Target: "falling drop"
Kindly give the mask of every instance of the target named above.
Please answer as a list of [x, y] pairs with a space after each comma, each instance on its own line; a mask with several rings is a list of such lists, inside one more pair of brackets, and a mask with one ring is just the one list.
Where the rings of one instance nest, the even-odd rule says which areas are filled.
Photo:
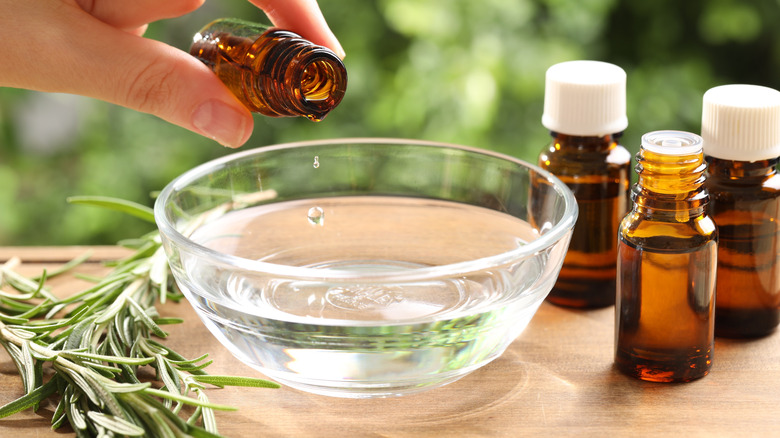
[[313, 207], [309, 209], [307, 217], [310, 224], [324, 226], [324, 212], [322, 208], [318, 207]]
[[317, 167], [318, 169], [320, 165], [318, 156], [315, 156], [314, 159], [313, 166], [316, 170]]

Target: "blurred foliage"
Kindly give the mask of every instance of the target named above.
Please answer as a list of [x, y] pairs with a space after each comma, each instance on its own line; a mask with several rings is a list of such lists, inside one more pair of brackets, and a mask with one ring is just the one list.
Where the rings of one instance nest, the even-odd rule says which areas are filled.
[[[346, 50], [350, 85], [342, 103], [324, 122], [256, 117], [255, 133], [245, 148], [298, 140], [362, 136], [415, 138], [463, 144], [499, 151], [533, 162], [549, 136], [541, 124], [545, 71], [551, 64], [574, 59], [596, 59], [618, 64], [628, 72], [628, 114], [630, 123], [622, 142], [636, 152], [641, 134], [662, 128], [699, 132], [702, 94], [710, 87], [728, 83], [752, 83], [780, 89], [780, 0], [668, 0], [640, 1], [594, 0], [376, 0], [320, 0], [321, 9]], [[198, 164], [231, 152], [211, 141], [152, 117], [92, 99], [0, 88], [0, 245], [110, 244], [148, 229], [136, 220], [117, 213], [66, 204], [65, 199], [73, 195], [101, 195], [119, 197], [151, 205], [151, 195], [177, 175]], [[147, 36], [186, 50], [192, 34], [211, 19], [228, 15], [265, 22], [263, 14], [244, 0], [209, 1], [192, 15], [151, 24]]]

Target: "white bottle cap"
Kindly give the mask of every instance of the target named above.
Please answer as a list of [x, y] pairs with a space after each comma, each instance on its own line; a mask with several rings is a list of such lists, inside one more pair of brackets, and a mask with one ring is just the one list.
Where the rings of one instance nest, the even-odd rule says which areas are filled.
[[626, 74], [623, 69], [613, 64], [596, 61], [579, 60], [560, 63], [552, 66], [546, 72], [544, 111], [542, 118], [542, 125], [556, 133], [579, 136], [602, 136], [624, 131], [628, 125], [626, 113]]
[[705, 155], [728, 160], [752, 162], [780, 157], [780, 91], [756, 85], [733, 84], [715, 87], [705, 93], [703, 99], [702, 124], [702, 136], [704, 140], [704, 151]]

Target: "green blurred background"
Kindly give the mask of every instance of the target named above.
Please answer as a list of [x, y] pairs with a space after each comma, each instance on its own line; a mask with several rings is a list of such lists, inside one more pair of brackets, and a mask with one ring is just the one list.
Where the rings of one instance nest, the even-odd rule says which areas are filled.
[[[349, 86], [342, 104], [320, 124], [301, 119], [256, 117], [256, 131], [244, 149], [288, 141], [359, 136], [389, 136], [451, 142], [495, 150], [533, 162], [550, 135], [541, 125], [545, 70], [554, 63], [576, 59], [595, 59], [618, 64], [628, 72], [628, 126], [622, 142], [635, 153], [642, 133], [663, 128], [699, 132], [702, 93], [713, 86], [730, 83], [748, 83], [780, 88], [780, 0], [664, 0], [642, 1], [589, 0], [320, 0], [320, 6], [346, 51]], [[65, 200], [71, 195], [98, 195], [120, 197], [152, 206], [151, 193], [159, 190], [175, 176], [200, 163], [232, 152], [209, 140], [145, 114], [83, 97], [0, 88], [0, 245], [108, 244], [149, 231], [151, 226], [122, 214], [84, 206], [68, 205]], [[266, 21], [261, 12], [243, 0], [209, 0], [197, 11], [184, 17], [151, 24], [147, 36], [187, 50], [192, 35], [206, 22], [219, 17], [234, 16], [256, 21]]]

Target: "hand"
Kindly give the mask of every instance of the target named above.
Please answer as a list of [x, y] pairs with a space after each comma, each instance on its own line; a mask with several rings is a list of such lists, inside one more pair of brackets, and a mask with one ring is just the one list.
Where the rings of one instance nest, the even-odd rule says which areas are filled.
[[[158, 41], [142, 38], [148, 22], [180, 16], [197, 9], [205, 0], [0, 0], [0, 10], [11, 11], [0, 18], [0, 37], [4, 42], [0, 48], [0, 86], [84, 95], [152, 114], [177, 125], [211, 138], [228, 147], [238, 147], [247, 141], [253, 129], [253, 116], [230, 92], [205, 65], [185, 52]], [[249, 0], [267, 13], [274, 25], [294, 31], [315, 43], [329, 47], [343, 58], [344, 52], [327, 25], [315, 0]]]

